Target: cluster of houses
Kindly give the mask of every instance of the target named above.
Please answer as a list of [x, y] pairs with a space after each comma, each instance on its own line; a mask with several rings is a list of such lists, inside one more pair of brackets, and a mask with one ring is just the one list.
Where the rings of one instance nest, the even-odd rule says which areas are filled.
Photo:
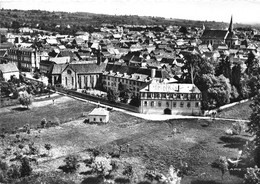
[[[185, 63], [185, 54], [196, 53], [208, 60], [213, 60], [217, 62], [223, 55], [229, 56], [233, 61], [242, 65], [247, 58], [248, 52], [260, 53], [260, 42], [245, 38], [257, 36], [257, 32], [242, 32], [233, 29], [232, 17], [228, 30], [208, 30], [203, 26], [193, 29], [188, 29], [188, 33], [181, 32], [178, 26], [169, 26], [162, 31], [155, 31], [144, 26], [140, 26], [142, 31], [134, 31], [128, 26], [104, 26], [98, 32], [90, 33], [78, 31], [75, 36], [67, 35], [51, 34], [47, 31], [42, 34], [33, 34], [37, 36], [31, 37], [30, 34], [40, 30], [35, 30], [28, 28], [23, 28], [20, 34], [15, 35], [7, 32], [5, 33], [8, 43], [2, 43], [0, 47], [0, 59], [1, 63], [6, 63], [16, 67], [16, 70], [24, 72], [39, 72], [49, 77], [49, 82], [53, 85], [61, 85], [65, 88], [70, 89], [99, 89], [105, 91], [109, 89], [117, 91], [123, 86], [132, 91], [134, 97], [138, 97], [141, 101], [140, 110], [143, 113], [174, 114], [199, 114], [201, 105], [201, 91], [193, 84], [183, 84], [178, 82], [183, 73], [182, 67]], [[2, 73], [7, 72], [3, 69]]]

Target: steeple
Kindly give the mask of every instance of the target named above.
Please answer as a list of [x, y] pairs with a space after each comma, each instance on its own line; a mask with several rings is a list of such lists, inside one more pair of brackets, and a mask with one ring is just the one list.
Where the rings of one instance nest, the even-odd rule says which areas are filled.
[[229, 32], [233, 32], [233, 16], [231, 14], [231, 18], [228, 30]]

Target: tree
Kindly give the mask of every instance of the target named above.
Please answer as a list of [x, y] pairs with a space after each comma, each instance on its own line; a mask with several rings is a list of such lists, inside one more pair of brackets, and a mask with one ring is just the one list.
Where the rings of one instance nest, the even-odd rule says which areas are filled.
[[259, 89], [258, 95], [256, 95], [252, 104], [250, 104], [250, 106], [253, 112], [252, 113], [250, 117], [250, 122], [248, 124], [248, 131], [254, 135], [256, 137], [254, 138], [255, 146], [256, 146], [254, 151], [257, 152], [254, 154], [255, 156], [254, 160], [259, 167], [260, 163], [260, 115], [260, 91]]
[[246, 73], [249, 75], [255, 75], [255, 72], [258, 72], [256, 71], [259, 67], [259, 63], [258, 65], [259, 62], [255, 55], [251, 50], [248, 54], [248, 58], [245, 62], [245, 63], [247, 66]]
[[113, 90], [109, 88], [107, 93], [107, 97], [109, 101], [114, 102], [116, 102], [119, 96], [119, 95], [118, 91]]
[[212, 75], [214, 74], [204, 74], [203, 76], [202, 74], [200, 88], [202, 92], [202, 105], [204, 109], [207, 109], [211, 107], [216, 107], [229, 103], [230, 99], [231, 90], [231, 86], [229, 80], [222, 75], [218, 76], [219, 77]]
[[247, 172], [244, 176], [244, 184], [259, 184], [260, 182], [260, 170], [257, 166], [254, 168], [247, 168]]
[[28, 107], [26, 108], [29, 109], [29, 105], [31, 105], [33, 100], [32, 96], [30, 93], [29, 95], [27, 91], [24, 91], [19, 93], [19, 98], [18, 99], [21, 105]]
[[201, 82], [200, 80], [202, 75], [205, 74], [213, 74], [214, 72], [214, 68], [212, 64], [208, 62], [204, 59], [198, 54], [191, 53], [186, 55], [185, 56], [185, 62], [183, 67], [182, 68], [183, 73], [182, 78], [185, 81], [183, 82], [187, 82], [198, 85], [202, 83]]
[[230, 60], [228, 56], [224, 57], [226, 58], [221, 58], [221, 59], [217, 66], [215, 70], [216, 76], [219, 76], [223, 74], [226, 78], [230, 79], [231, 82], [232, 78], [232, 75], [231, 64]]

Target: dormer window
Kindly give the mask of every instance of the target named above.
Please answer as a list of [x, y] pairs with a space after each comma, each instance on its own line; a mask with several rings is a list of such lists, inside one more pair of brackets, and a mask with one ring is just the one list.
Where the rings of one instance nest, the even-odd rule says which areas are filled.
[[71, 70], [67, 70], [67, 74], [71, 75], [70, 74], [72, 73]]

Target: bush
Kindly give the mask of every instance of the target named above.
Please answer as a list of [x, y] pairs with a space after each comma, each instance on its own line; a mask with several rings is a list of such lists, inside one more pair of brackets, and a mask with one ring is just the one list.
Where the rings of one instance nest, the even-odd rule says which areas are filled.
[[129, 165], [125, 167], [122, 174], [127, 176], [128, 177], [132, 177], [133, 175], [133, 169], [131, 165]]
[[244, 177], [244, 184], [260, 184], [260, 170], [257, 166], [254, 168], [247, 168], [247, 172]]
[[65, 164], [66, 162], [65, 166], [61, 167], [61, 168], [64, 172], [69, 173], [75, 172], [78, 168], [79, 166], [78, 161], [79, 163], [78, 158], [79, 160], [78, 156], [74, 155], [70, 155], [64, 159]]
[[48, 121], [46, 127], [55, 127], [60, 125], [60, 121], [59, 118], [55, 117], [52, 121]]
[[39, 150], [38, 147], [35, 146], [33, 141], [32, 143], [28, 144], [29, 148], [29, 154], [34, 155], [35, 155], [39, 154]]
[[41, 127], [44, 128], [45, 128], [47, 124], [47, 121], [44, 117], [41, 121]]
[[1, 171], [6, 172], [8, 170], [8, 166], [6, 162], [0, 160], [0, 170], [3, 170]]
[[31, 167], [29, 159], [27, 157], [23, 157], [21, 160], [21, 164], [20, 171], [21, 177], [23, 177], [31, 175], [32, 171], [32, 167]]
[[96, 157], [92, 165], [91, 166], [91, 167], [95, 173], [104, 177], [110, 175], [110, 174], [112, 171], [111, 159], [104, 157]]
[[21, 177], [21, 175], [20, 170], [21, 172], [20, 166], [13, 164], [8, 168], [7, 175], [9, 179], [17, 179]]

